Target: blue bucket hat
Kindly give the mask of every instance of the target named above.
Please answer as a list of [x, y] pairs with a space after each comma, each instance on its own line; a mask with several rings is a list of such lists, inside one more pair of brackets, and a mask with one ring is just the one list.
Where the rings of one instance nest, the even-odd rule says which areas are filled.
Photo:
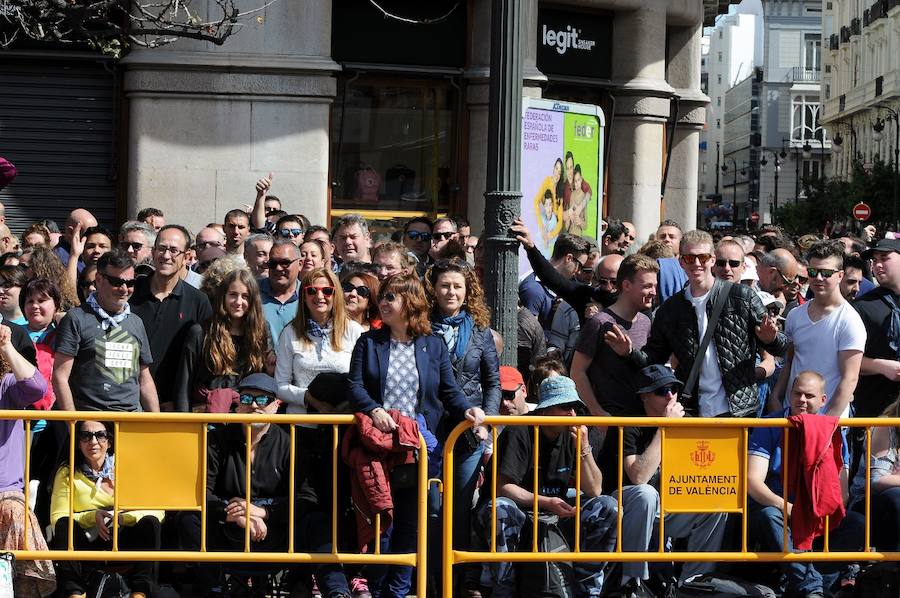
[[535, 411], [541, 411], [552, 407], [576, 404], [584, 408], [584, 404], [578, 395], [574, 381], [570, 378], [565, 376], [552, 376], [542, 381], [539, 388], [539, 400]]
[[277, 393], [277, 386], [273, 377], [263, 373], [253, 373], [241, 380], [238, 386], [240, 390], [249, 389], [259, 390], [270, 394], [275, 397]]
[[676, 385], [679, 389], [683, 387], [682, 382], [677, 379], [672, 370], [664, 365], [656, 364], [645, 367], [641, 371], [641, 383], [642, 387], [637, 391], [639, 394], [652, 392], [664, 386], [671, 385]]

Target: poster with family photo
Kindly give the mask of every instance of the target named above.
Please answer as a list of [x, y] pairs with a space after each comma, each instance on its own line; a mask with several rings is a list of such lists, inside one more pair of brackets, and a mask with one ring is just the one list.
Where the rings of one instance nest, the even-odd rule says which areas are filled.
[[[521, 167], [522, 217], [540, 251], [549, 258], [556, 239], [562, 232], [598, 239], [600, 218], [602, 211], [604, 128], [605, 124], [602, 110], [597, 106], [527, 98], [523, 102]], [[531, 271], [524, 251], [520, 251], [519, 267], [520, 277]]]

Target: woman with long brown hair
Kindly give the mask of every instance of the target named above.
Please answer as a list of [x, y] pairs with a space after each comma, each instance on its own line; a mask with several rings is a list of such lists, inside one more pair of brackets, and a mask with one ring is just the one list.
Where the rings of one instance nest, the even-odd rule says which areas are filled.
[[241, 268], [228, 273], [214, 291], [212, 299], [213, 315], [208, 322], [193, 325], [186, 336], [180, 368], [176, 378], [176, 411], [228, 412], [238, 397], [237, 389], [239, 381], [251, 373], [271, 372], [274, 358], [273, 345], [263, 312], [259, 288], [249, 269]]
[[[482, 409], [469, 403], [457, 384], [445, 342], [432, 334], [428, 303], [422, 284], [415, 275], [399, 274], [387, 278], [379, 292], [378, 298], [383, 324], [380, 330], [371, 330], [361, 336], [354, 350], [350, 370], [350, 401], [353, 411], [365, 413], [371, 418], [373, 426], [383, 432], [392, 432], [398, 428], [398, 423], [387, 411], [396, 410], [402, 416], [420, 421], [432, 434], [441, 428], [445, 413], [449, 414], [446, 430], [465, 419], [471, 420], [480, 429], [485, 414]], [[426, 532], [417, 528], [417, 488], [399, 488], [394, 485], [391, 489], [394, 507], [394, 516], [391, 533], [380, 539], [384, 552], [406, 553], [416, 551], [416, 534]], [[369, 585], [380, 589], [381, 597], [406, 597], [411, 585], [412, 567], [390, 566], [369, 577]]]
[[[456, 379], [470, 407], [479, 407], [488, 415], [497, 415], [500, 401], [499, 359], [490, 326], [490, 312], [484, 301], [484, 293], [473, 268], [465, 261], [457, 259], [443, 259], [438, 261], [426, 272], [426, 288], [431, 309], [431, 323], [433, 335], [443, 340], [448, 352]], [[483, 427], [477, 431], [469, 430], [457, 445], [455, 453], [454, 486], [459, 491], [453, 514], [455, 544], [458, 549], [467, 550], [471, 518], [471, 505], [480, 472], [486, 431]], [[438, 433], [438, 439], [442, 442], [449, 430]], [[432, 503], [438, 503], [439, 497], [435, 494]]]

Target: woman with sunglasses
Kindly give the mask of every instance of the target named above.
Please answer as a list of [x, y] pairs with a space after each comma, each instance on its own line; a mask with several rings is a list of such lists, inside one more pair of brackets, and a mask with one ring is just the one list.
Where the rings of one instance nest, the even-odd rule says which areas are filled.
[[177, 411], [208, 412], [228, 412], [237, 401], [237, 387], [240, 380], [249, 374], [274, 371], [274, 346], [262, 309], [262, 302], [258, 285], [248, 269], [240, 268], [228, 273], [215, 289], [212, 299], [213, 315], [206, 323], [192, 325], [187, 334], [175, 386], [176, 391], [175, 402]]
[[[46, 550], [47, 546], [34, 511], [28, 511], [29, 529], [26, 543], [24, 524], [26, 515], [24, 491], [25, 451], [25, 429], [22, 421], [13, 419], [0, 420], [0, 551], [19, 550]], [[12, 342], [11, 328], [0, 325], [0, 409], [24, 409], [42, 398], [49, 386], [46, 380], [34, 366], [17, 351]], [[48, 561], [30, 561], [22, 559], [15, 562], [13, 583], [16, 596], [39, 597], [52, 592], [55, 587], [53, 565]]]
[[[446, 346], [457, 382], [470, 407], [480, 407], [488, 415], [497, 415], [500, 402], [499, 360], [490, 327], [490, 313], [484, 301], [484, 293], [472, 267], [466, 261], [445, 259], [437, 262], [427, 271], [426, 287], [431, 308], [432, 333], [443, 341]], [[454, 536], [460, 549], [467, 550], [472, 499], [477, 484], [487, 431], [481, 427], [476, 432], [469, 430], [456, 446], [455, 487], [459, 490], [453, 522], [457, 526]], [[441, 434], [439, 440], [446, 436]]]
[[[73, 485], [71, 498], [74, 522], [73, 545], [74, 550], [110, 550], [112, 546], [114, 496], [115, 488], [114, 437], [112, 424], [96, 421], [76, 422]], [[123, 511], [118, 514], [118, 549], [148, 551], [159, 550], [161, 524], [165, 511]], [[51, 502], [51, 523], [54, 527], [52, 549], [65, 551], [68, 547], [70, 491], [70, 466], [65, 464], [58, 469], [54, 481]], [[100, 565], [93, 561], [58, 561], [56, 565], [58, 585], [62, 596], [70, 598], [85, 597], [92, 574]], [[145, 598], [156, 584], [154, 562], [134, 562], [125, 577], [134, 598]]]
[[308, 240], [299, 245], [300, 263], [299, 278], [301, 279], [307, 274], [315, 269], [324, 267], [326, 251], [322, 242], [318, 240]]
[[77, 294], [80, 302], [84, 302], [89, 294], [96, 292], [96, 282], [97, 270], [96, 266], [86, 266], [78, 276], [77, 287]]
[[[429, 431], [448, 429], [467, 418], [480, 427], [485, 413], [480, 407], [471, 405], [458, 386], [445, 342], [433, 334], [428, 315], [429, 307], [422, 284], [416, 275], [401, 274], [389, 277], [383, 284], [378, 296], [383, 325], [380, 330], [371, 330], [362, 336], [354, 349], [350, 370], [350, 403], [354, 411], [368, 414], [374, 427], [383, 432], [393, 432], [399, 425], [387, 411], [396, 410], [402, 416], [420, 420]], [[381, 538], [382, 552], [406, 553], [415, 552], [417, 533], [426, 533], [417, 529], [417, 491], [416, 487], [400, 488], [395, 485], [391, 489], [394, 507], [392, 531]], [[381, 589], [382, 598], [405, 597], [411, 588], [412, 566], [389, 566], [369, 575], [369, 586]], [[442, 423], [446, 411], [449, 420]]]
[[376, 298], [379, 290], [380, 284], [376, 276], [367, 272], [350, 270], [341, 274], [341, 282], [347, 314], [350, 319], [360, 324], [364, 331], [381, 328], [382, 324]]

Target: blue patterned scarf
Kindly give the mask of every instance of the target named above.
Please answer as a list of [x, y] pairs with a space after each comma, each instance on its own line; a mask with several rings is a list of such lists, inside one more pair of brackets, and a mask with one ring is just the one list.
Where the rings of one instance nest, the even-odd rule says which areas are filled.
[[316, 337], [325, 339], [329, 337], [331, 330], [330, 321], [326, 323], [324, 327], [320, 325], [312, 319], [307, 319], [307, 334], [312, 337]]
[[94, 483], [95, 487], [98, 491], [104, 478], [114, 482], [114, 455], [107, 455], [99, 472], [95, 472], [85, 463], [81, 463], [81, 472], [90, 480]]
[[94, 292], [87, 297], [87, 302], [91, 307], [101, 318], [101, 328], [105, 331], [111, 328], [117, 328], [131, 313], [129, 303], [125, 303], [124, 308], [119, 314], [111, 315], [106, 312], [100, 305], [96, 298], [96, 293]]
[[432, 323], [432, 333], [442, 338], [447, 346], [449, 351], [456, 359], [460, 359], [464, 355], [474, 329], [474, 321], [467, 310], [463, 310], [455, 316], [436, 316]]

